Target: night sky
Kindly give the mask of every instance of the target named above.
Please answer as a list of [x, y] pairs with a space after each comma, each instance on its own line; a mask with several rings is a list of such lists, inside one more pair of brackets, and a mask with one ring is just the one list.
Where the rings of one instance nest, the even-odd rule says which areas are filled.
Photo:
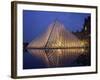
[[[72, 32], [81, 31], [81, 30], [83, 27], [84, 22], [85, 18], [88, 18], [86, 17], [90, 16], [90, 14], [84, 13], [78, 13], [62, 12], [55, 12], [39, 11], [23, 10], [23, 42], [27, 42], [29, 43], [34, 39], [40, 35], [46, 30], [48, 26], [56, 20], [57, 20], [62, 23], [65, 27], [67, 29], [71, 31]], [[29, 69], [42, 68], [46, 68], [46, 66], [42, 60], [37, 57], [33, 56], [28, 52], [24, 52], [23, 50], [23, 69]], [[73, 64], [74, 66], [77, 64]]]

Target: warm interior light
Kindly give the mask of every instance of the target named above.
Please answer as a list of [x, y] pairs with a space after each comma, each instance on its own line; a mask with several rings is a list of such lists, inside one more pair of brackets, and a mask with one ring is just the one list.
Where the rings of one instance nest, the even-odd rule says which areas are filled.
[[58, 46], [62, 46], [62, 44], [60, 40], [58, 43]]

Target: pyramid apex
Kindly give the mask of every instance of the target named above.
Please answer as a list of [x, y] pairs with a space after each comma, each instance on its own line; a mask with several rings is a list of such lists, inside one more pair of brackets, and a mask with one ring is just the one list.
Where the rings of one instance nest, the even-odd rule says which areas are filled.
[[61, 23], [61, 21], [57, 18], [56, 17], [55, 22], [57, 22]]

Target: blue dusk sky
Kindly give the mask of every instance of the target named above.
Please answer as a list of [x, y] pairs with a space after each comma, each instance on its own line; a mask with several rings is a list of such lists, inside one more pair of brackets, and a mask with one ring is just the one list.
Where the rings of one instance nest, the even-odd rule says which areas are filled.
[[66, 29], [70, 30], [72, 32], [80, 31], [82, 30], [85, 18], [86, 18], [91, 15], [88, 13], [80, 13], [64, 12], [59, 12], [43, 11], [39, 11], [27, 10], [23, 10], [23, 42], [29, 42], [31, 41], [43, 33], [51, 23], [53, 23], [56, 19], [64, 25]]

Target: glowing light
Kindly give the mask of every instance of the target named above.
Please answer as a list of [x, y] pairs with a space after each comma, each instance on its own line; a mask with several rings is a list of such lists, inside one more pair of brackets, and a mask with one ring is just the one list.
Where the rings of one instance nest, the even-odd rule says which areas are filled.
[[86, 32], [87, 28], [85, 25], [85, 30]]
[[56, 50], [59, 52], [57, 54], [61, 55], [62, 53], [61, 49]]
[[82, 52], [86, 51], [83, 49], [82, 49], [81, 48]]
[[62, 44], [59, 40], [58, 45], [58, 46], [62, 46]]
[[82, 47], [84, 44], [84, 42], [81, 42]]

